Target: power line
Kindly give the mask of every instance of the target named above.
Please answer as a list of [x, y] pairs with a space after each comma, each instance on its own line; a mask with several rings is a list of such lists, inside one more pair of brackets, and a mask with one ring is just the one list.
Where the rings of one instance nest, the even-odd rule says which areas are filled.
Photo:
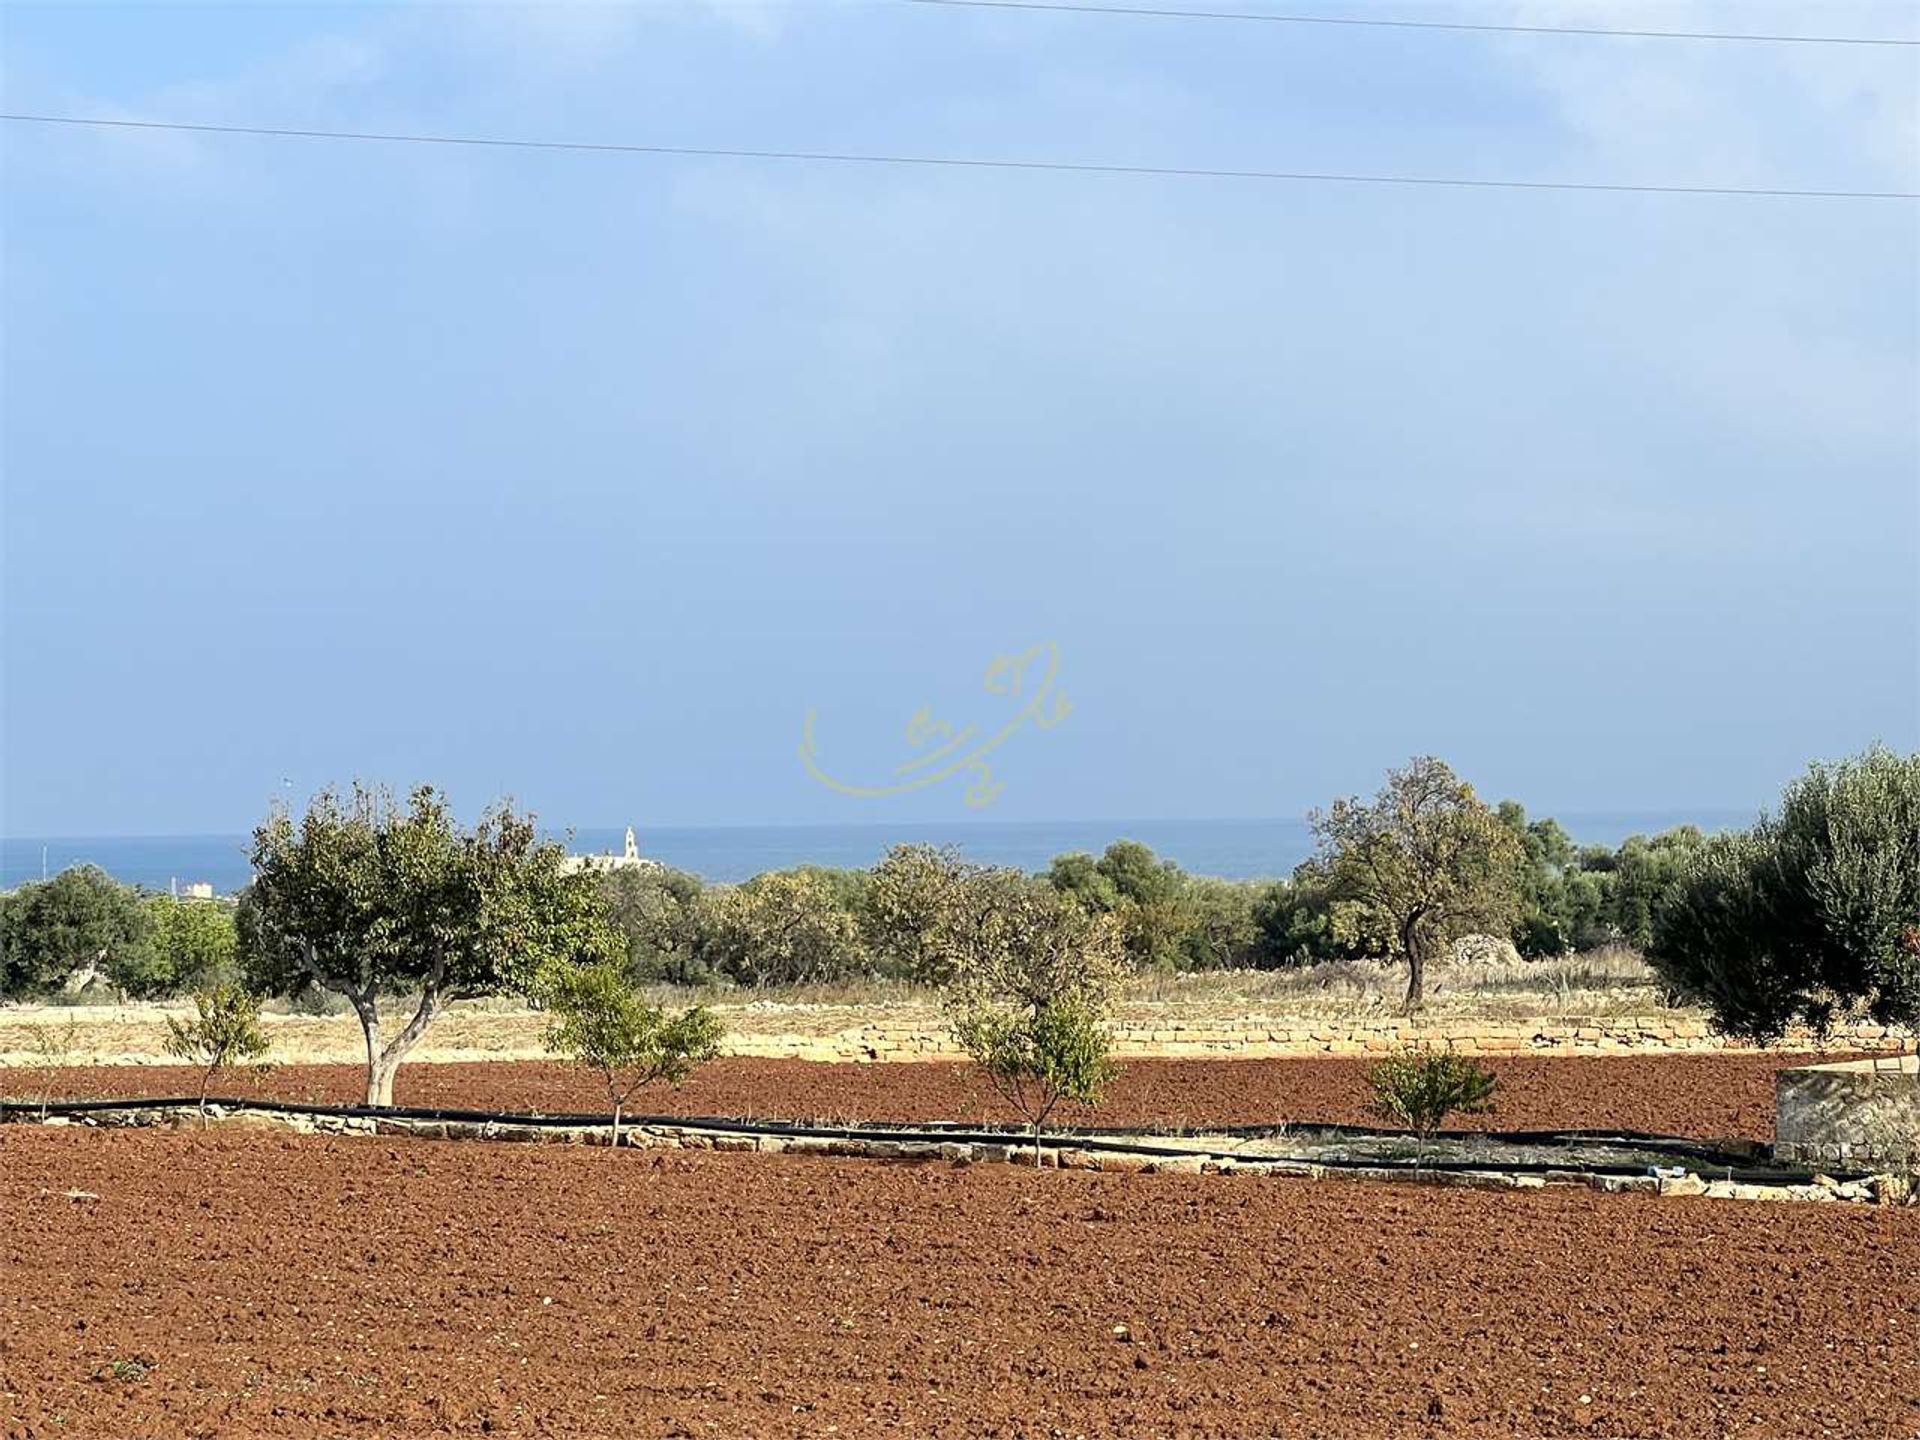
[[1492, 189], [1827, 199], [1920, 199], [1920, 191], [1886, 191], [1514, 180], [1444, 176], [1194, 167], [847, 152], [809, 151], [536, 140], [479, 136], [373, 132], [112, 119], [101, 117], [0, 113], [0, 120], [29, 124], [322, 140], [698, 158], [719, 158], [850, 165], [877, 165], [1190, 178]]
[[1245, 11], [1212, 11], [1071, 3], [1066, 0], [905, 0], [906, 3], [967, 8], [1056, 12], [1160, 18], [1467, 32], [1795, 44], [1846, 45], [1877, 47], [1920, 47], [1920, 39], [1876, 37], [1623, 29], [1324, 16]]

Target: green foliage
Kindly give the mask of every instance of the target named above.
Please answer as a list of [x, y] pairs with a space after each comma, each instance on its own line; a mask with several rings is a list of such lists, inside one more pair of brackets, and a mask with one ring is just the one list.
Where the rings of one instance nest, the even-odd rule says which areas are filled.
[[[1411, 1012], [1422, 1003], [1426, 965], [1447, 943], [1465, 933], [1505, 933], [1519, 914], [1519, 876], [1523, 853], [1511, 830], [1441, 760], [1419, 756], [1403, 769], [1392, 771], [1373, 802], [1345, 798], [1310, 817], [1320, 847], [1317, 860], [1328, 878], [1331, 898], [1355, 907], [1346, 927], [1349, 937], [1382, 937], [1410, 968], [1405, 1007]], [[1342, 929], [1336, 908], [1336, 936]]]
[[1056, 855], [1044, 877], [1054, 889], [1073, 898], [1085, 908], [1096, 913], [1109, 913], [1118, 906], [1120, 896], [1108, 875], [1102, 871], [1100, 861], [1084, 851]]
[[1564, 829], [1552, 818], [1528, 822], [1523, 806], [1511, 800], [1500, 803], [1496, 813], [1521, 847], [1518, 875], [1519, 911], [1510, 935], [1520, 955], [1529, 958], [1552, 957], [1599, 946], [1615, 938], [1607, 916], [1611, 876], [1586, 870]]
[[0, 905], [0, 998], [23, 999], [45, 995], [90, 969], [105, 975], [144, 973], [152, 964], [151, 923], [136, 891], [111, 879], [96, 866], [72, 866], [47, 881], [25, 885], [6, 895]]
[[168, 1016], [165, 1053], [202, 1069], [199, 1097], [204, 1124], [206, 1097], [213, 1075], [223, 1068], [263, 1060], [271, 1045], [260, 1024], [260, 1000], [238, 985], [221, 985], [193, 996], [197, 1016], [191, 1022]]
[[[362, 1025], [368, 1052], [367, 1104], [391, 1104], [393, 1071], [448, 1001], [526, 988], [547, 966], [576, 958], [621, 954], [621, 940], [608, 923], [592, 876], [565, 872], [563, 848], [537, 840], [532, 820], [504, 805], [488, 810], [470, 832], [457, 826], [443, 798], [429, 786], [415, 789], [403, 811], [386, 791], [357, 784], [346, 801], [327, 791], [315, 797], [298, 824], [278, 811], [254, 833], [254, 879], [238, 916], [241, 967], [248, 983], [261, 992], [289, 994], [313, 982], [347, 997]], [[383, 1045], [378, 1000], [397, 993], [419, 996], [412, 1017]]]
[[666, 867], [610, 870], [598, 878], [599, 895], [609, 919], [623, 941], [628, 975], [639, 982], [660, 981], [685, 985], [704, 985], [714, 980], [711, 908], [698, 877]]
[[1093, 914], [1046, 884], [1037, 885], [1015, 872], [985, 869], [968, 878], [963, 912], [948, 941], [950, 968], [945, 1000], [954, 1035], [1007, 1103], [1027, 1121], [1033, 1136], [1037, 1163], [1042, 1126], [1063, 1098], [1093, 1105], [1115, 1070], [1109, 1059], [1110, 1040], [1106, 1024], [1125, 964], [1118, 925], [1113, 916]]
[[[1652, 949], [1661, 911], [1709, 840], [1698, 828], [1687, 824], [1651, 837], [1631, 836], [1608, 861], [1604, 870], [1609, 874], [1607, 920], [1616, 938], [1643, 952]], [[1599, 869], [1598, 863], [1589, 858], [1588, 868]]]
[[1372, 1109], [1383, 1118], [1413, 1130], [1422, 1142], [1452, 1114], [1483, 1113], [1490, 1109], [1497, 1077], [1477, 1060], [1452, 1053], [1405, 1049], [1390, 1053], [1368, 1068], [1367, 1081], [1373, 1096]]
[[1097, 871], [1108, 883], [1118, 898], [1142, 907], [1173, 904], [1180, 899], [1184, 881], [1184, 874], [1174, 862], [1160, 860], [1149, 846], [1137, 841], [1119, 840], [1110, 844], [1097, 864]]
[[601, 960], [555, 965], [543, 979], [537, 991], [550, 1017], [547, 1033], [548, 1046], [601, 1076], [614, 1114], [613, 1144], [619, 1145], [621, 1117], [632, 1094], [654, 1081], [682, 1084], [696, 1067], [717, 1056], [722, 1027], [715, 1015], [699, 1005], [672, 1014], [648, 1003], [619, 964]]
[[1776, 1039], [1795, 1021], [1824, 1030], [1837, 1015], [1862, 1012], [1885, 1024], [1920, 1025], [1920, 958], [1905, 940], [1920, 915], [1920, 754], [1904, 756], [1876, 746], [1860, 756], [1834, 764], [1816, 764], [1785, 791], [1778, 815], [1764, 817], [1748, 832], [1707, 842], [1690, 855], [1686, 871], [1657, 915], [1650, 958], [1675, 987], [1708, 1003], [1721, 1029], [1760, 1041]]
[[840, 904], [831, 886], [816, 873], [798, 870], [763, 874], [743, 884], [717, 893], [712, 945], [719, 971], [741, 985], [816, 984], [841, 981], [864, 972], [867, 968], [854, 917]]
[[206, 989], [235, 980], [238, 940], [234, 906], [218, 900], [182, 900], [166, 895], [156, 895], [147, 900], [152, 936], [152, 963], [144, 978], [123, 971], [114, 973], [115, 982], [129, 994], [141, 998], [164, 998], [185, 990]]
[[896, 845], [873, 870], [865, 887], [861, 926], [873, 965], [884, 975], [937, 985], [947, 977], [949, 966], [948, 943], [963, 918], [968, 882], [975, 871], [952, 850], [923, 845]]
[[1337, 934], [1331, 882], [1323, 866], [1308, 862], [1297, 868], [1292, 878], [1271, 882], [1254, 898], [1253, 919], [1257, 935], [1251, 958], [1260, 969], [1307, 965], [1384, 953], [1384, 948]]
[[1187, 916], [1180, 942], [1179, 969], [1204, 970], [1251, 967], [1257, 963], [1261, 932], [1255, 911], [1264, 889], [1254, 884], [1209, 878], [1195, 877], [1185, 883], [1184, 904]]

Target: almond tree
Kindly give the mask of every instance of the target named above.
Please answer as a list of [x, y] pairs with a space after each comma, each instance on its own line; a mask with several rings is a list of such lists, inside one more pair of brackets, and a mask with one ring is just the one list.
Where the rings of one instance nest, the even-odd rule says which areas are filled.
[[[620, 941], [610, 932], [591, 877], [565, 873], [562, 846], [537, 840], [532, 820], [503, 803], [487, 811], [471, 831], [458, 827], [443, 798], [431, 787], [416, 788], [402, 811], [385, 790], [357, 784], [344, 801], [328, 790], [317, 795], [299, 820], [279, 809], [254, 833], [254, 877], [239, 915], [242, 967], [248, 984], [261, 993], [293, 993], [310, 982], [347, 998], [363, 1028], [367, 1060], [366, 1105], [391, 1106], [395, 1071], [437, 1016], [454, 1000], [524, 989], [546, 965], [587, 955], [617, 955]], [[381, 1002], [401, 999], [403, 1018], [381, 1015]]]
[[207, 1095], [213, 1076], [223, 1067], [262, 1060], [271, 1045], [260, 1025], [260, 1000], [239, 986], [223, 985], [194, 994], [195, 1020], [184, 1021], [168, 1016], [165, 1053], [202, 1068], [198, 1098], [199, 1110], [203, 1128], [206, 1122]]
[[1310, 868], [1327, 878], [1332, 899], [1357, 907], [1360, 924], [1381, 935], [1410, 968], [1404, 1009], [1410, 1014], [1423, 1004], [1427, 963], [1458, 935], [1479, 931], [1505, 935], [1517, 915], [1523, 851], [1511, 831], [1444, 762], [1432, 757], [1420, 757], [1392, 772], [1372, 803], [1349, 797], [1309, 816], [1320, 847]]
[[978, 871], [966, 880], [964, 902], [956, 907], [940, 946], [949, 964], [945, 998], [953, 1034], [1004, 1100], [1028, 1123], [1037, 1167], [1043, 1126], [1062, 1100], [1093, 1105], [1118, 1069], [1109, 1058], [1111, 1039], [1107, 1023], [1125, 969], [1121, 937], [1114, 916], [1091, 914], [1073, 899], [1013, 871]]
[[717, 1056], [722, 1027], [716, 1016], [699, 1004], [674, 1014], [650, 1004], [617, 964], [602, 959], [584, 964], [565, 963], [553, 968], [539, 985], [538, 995], [551, 1018], [546, 1036], [549, 1047], [601, 1076], [613, 1114], [612, 1145], [619, 1147], [623, 1112], [634, 1093], [657, 1080], [678, 1086], [701, 1064]]

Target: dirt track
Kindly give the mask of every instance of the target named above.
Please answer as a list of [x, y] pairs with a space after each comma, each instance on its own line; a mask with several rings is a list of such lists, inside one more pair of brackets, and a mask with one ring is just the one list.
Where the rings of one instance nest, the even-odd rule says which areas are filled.
[[[1718, 1053], [1682, 1056], [1503, 1058], [1490, 1062], [1501, 1079], [1495, 1111], [1470, 1123], [1503, 1129], [1616, 1127], [1699, 1137], [1772, 1139], [1774, 1070], [1805, 1058], [1780, 1054]], [[1008, 1120], [995, 1095], [963, 1066], [935, 1062], [883, 1065], [732, 1059], [706, 1066], [685, 1089], [644, 1091], [634, 1108], [646, 1112], [857, 1121]], [[1130, 1061], [1097, 1114], [1099, 1121], [1120, 1125], [1369, 1121], [1364, 1061], [1343, 1059]], [[558, 1112], [607, 1108], [590, 1075], [549, 1061], [403, 1065], [395, 1090], [398, 1104]], [[362, 1071], [350, 1066], [286, 1066], [261, 1079], [246, 1073], [220, 1079], [219, 1092], [312, 1101], [357, 1102], [363, 1090]], [[196, 1093], [197, 1076], [176, 1067], [121, 1066], [64, 1072], [54, 1088], [77, 1099]], [[1094, 1114], [1061, 1112], [1061, 1123], [1083, 1122]], [[15, 1077], [0, 1071], [0, 1091]]]
[[224, 1134], [64, 1131], [0, 1128], [0, 1410], [9, 1440], [73, 1437], [725, 1436], [1108, 1437], [1638, 1436], [1899, 1437], [1920, 1433], [1920, 1213], [1551, 1193], [1520, 1195], [1255, 1179], [1123, 1176], [765, 1157]]

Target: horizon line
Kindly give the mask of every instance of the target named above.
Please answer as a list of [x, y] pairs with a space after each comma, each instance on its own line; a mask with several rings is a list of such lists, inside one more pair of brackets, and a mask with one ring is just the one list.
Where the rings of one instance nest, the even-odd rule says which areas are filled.
[[[973, 818], [884, 821], [759, 821], [635, 824], [579, 824], [558, 827], [538, 826], [544, 834], [591, 831], [621, 831], [631, 825], [638, 838], [665, 831], [789, 830], [920, 828], [947, 826], [959, 828], [1125, 825], [1226, 825], [1307, 823], [1308, 813], [1288, 815], [1210, 816], [1181, 817], [1149, 816], [1000, 820]], [[1735, 805], [1682, 805], [1558, 810], [1527, 808], [1528, 819], [1588, 820], [1632, 817], [1758, 814], [1761, 809]], [[0, 844], [105, 841], [216, 840], [249, 836], [252, 829], [236, 830], [9, 834], [0, 830]]]

